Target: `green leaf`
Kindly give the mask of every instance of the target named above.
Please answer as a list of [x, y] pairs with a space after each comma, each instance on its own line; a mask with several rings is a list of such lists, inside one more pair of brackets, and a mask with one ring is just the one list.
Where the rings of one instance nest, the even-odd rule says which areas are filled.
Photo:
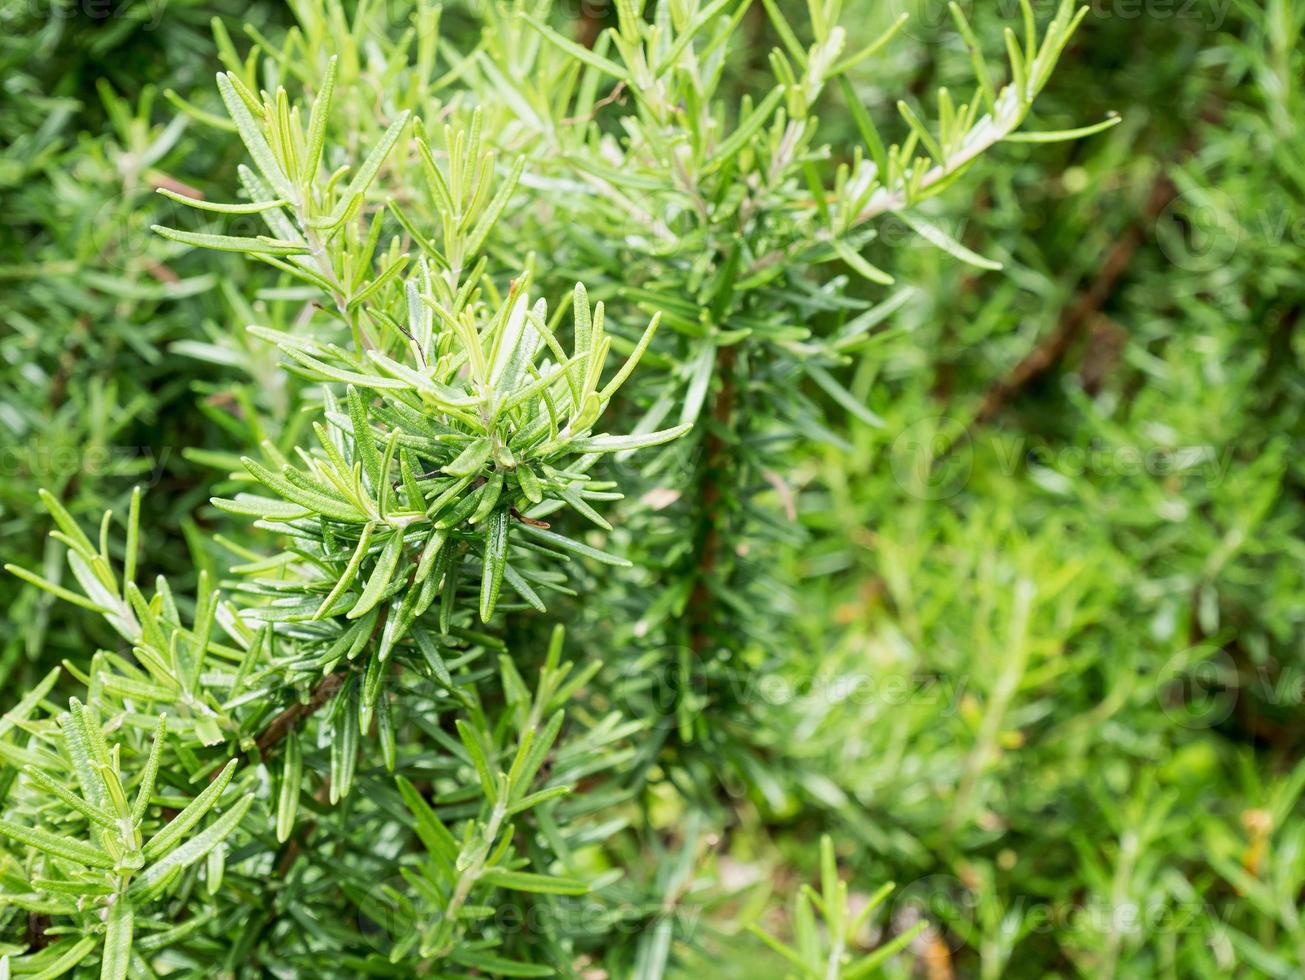
[[131, 962], [134, 922], [134, 908], [125, 894], [116, 896], [108, 911], [101, 969], [101, 980], [126, 980]]
[[397, 781], [401, 795], [406, 805], [414, 818], [416, 831], [429, 853], [442, 858], [447, 867], [452, 868], [459, 851], [457, 841], [414, 786], [405, 777], [399, 776]]
[[132, 892], [146, 892], [165, 880], [175, 871], [183, 869], [204, 858], [215, 847], [226, 839], [237, 827], [254, 802], [254, 795], [246, 795], [202, 832], [169, 853], [159, 861], [145, 870], [132, 885]]
[[1012, 74], [1012, 85], [1020, 104], [1025, 104], [1031, 96], [1028, 86], [1028, 77], [1027, 72], [1028, 62], [1025, 54], [1022, 50], [1014, 32], [1008, 26], [1003, 33]]
[[38, 496], [55, 521], [59, 528], [69, 538], [68, 545], [88, 559], [95, 555], [95, 549], [78, 524], [55, 496], [43, 488], [38, 491]]
[[282, 777], [279, 791], [276, 821], [276, 834], [279, 844], [288, 841], [293, 831], [297, 814], [302, 782], [302, 752], [297, 731], [287, 736]]
[[133, 488], [129, 508], [126, 543], [124, 553], [122, 579], [125, 584], [134, 582], [139, 550], [139, 530], [141, 499], [141, 488], [137, 486]]
[[41, 770], [31, 765], [24, 767], [24, 773], [35, 783], [55, 797], [101, 827], [117, 829], [118, 825], [117, 819], [110, 813], [83, 800]]
[[108, 854], [96, 848], [74, 839], [53, 834], [41, 829], [21, 826], [0, 818], [0, 835], [34, 848], [51, 856], [93, 868], [112, 870], [116, 864]]
[[[660, 77], [669, 69], [678, 64], [684, 51], [706, 25], [729, 4], [732, 0], [715, 0], [702, 10], [694, 17], [694, 21], [680, 31], [674, 43], [658, 61], [654, 71], [655, 76]], [[744, 7], [749, 4], [745, 0]]]
[[112, 610], [77, 593], [73, 592], [19, 566], [7, 563], [4, 566], [5, 571], [24, 581], [45, 591], [66, 602], [102, 614], [110, 614]]
[[895, 281], [892, 276], [870, 263], [844, 241], [835, 238], [831, 244], [838, 256], [858, 273], [868, 280], [883, 285], [892, 285]]
[[505, 479], [503, 471], [495, 469], [491, 474], [480, 493], [478, 502], [469, 519], [470, 524], [479, 524], [492, 512], [497, 505], [504, 485]]
[[599, 394], [600, 401], [607, 402], [623, 384], [640, 362], [658, 328], [661, 318], [661, 314], [657, 313], [653, 317], [630, 355], [617, 373], [602, 390]]
[[632, 563], [626, 559], [616, 556], [547, 530], [522, 523], [521, 530], [531, 537], [535, 538], [548, 545], [586, 557], [604, 564], [620, 567], [631, 567]]
[[510, 563], [504, 563], [504, 578], [521, 597], [534, 608], [541, 613], [547, 611], [545, 604], [536, 591]]
[[717, 148], [703, 169], [704, 174], [711, 174], [732, 161], [748, 142], [767, 122], [785, 94], [785, 87], [776, 85], [762, 100], [740, 123], [734, 132]]
[[469, 476], [480, 471], [489, 458], [492, 450], [492, 441], [488, 436], [478, 438], [471, 443], [451, 462], [443, 468], [445, 473], [451, 476], [462, 477]]
[[623, 435], [600, 435], [574, 441], [570, 446], [577, 451], [587, 453], [607, 453], [645, 448], [665, 443], [678, 438], [693, 428], [693, 423], [684, 423], [668, 429], [647, 433]]
[[1006, 137], [1009, 142], [1050, 143], [1075, 140], [1102, 132], [1112, 128], [1123, 121], [1122, 116], [1113, 115], [1099, 123], [1068, 130], [1032, 132], [1015, 132]]
[[296, 520], [314, 513], [311, 509], [295, 503], [249, 494], [240, 494], [234, 499], [210, 498], [210, 502], [217, 508], [225, 512], [258, 519], [286, 521]]
[[410, 111], [404, 110], [391, 124], [356, 173], [343, 193], [335, 209], [327, 220], [327, 224], [331, 226], [338, 225], [344, 218], [353, 201], [365, 193], [375, 179], [382, 165], [398, 140], [410, 117]]
[[534, 729], [528, 730], [520, 745], [509, 774], [509, 784], [514, 793], [528, 788], [531, 784], [557, 739], [565, 716], [563, 711], [559, 710], [552, 715], [542, 731], [537, 734]]
[[337, 56], [331, 56], [321, 86], [312, 106], [306, 140], [306, 148], [299, 175], [301, 183], [306, 185], [311, 184], [319, 168], [324, 146], [326, 130], [337, 76], [338, 60]]
[[519, 486], [527, 499], [536, 504], [541, 503], [543, 499], [542, 487], [537, 475], [533, 471], [528, 464], [522, 463], [513, 471]]
[[804, 369], [814, 381], [836, 402], [867, 425], [876, 428], [884, 428], [885, 421], [859, 401], [824, 369], [816, 364], [807, 364]]
[[[334, 804], [347, 797], [351, 789], [356, 770], [360, 732], [357, 685], [349, 684], [340, 691], [338, 709], [335, 713], [330, 748], [330, 774], [329, 801]], [[371, 687], [374, 678], [383, 677], [384, 666], [378, 658], [374, 658], [368, 663], [367, 676], [367, 686]]]
[[899, 101], [897, 105], [900, 114], [939, 166], [946, 166], [946, 157], [940, 145], [924, 123], [905, 101]]
[[629, 82], [628, 72], [621, 66], [587, 48], [579, 45], [558, 33], [531, 14], [524, 13], [519, 15], [539, 34], [556, 47], [575, 58], [621, 81]]
[[222, 204], [180, 194], [167, 188], [158, 188], [157, 193], [169, 199], [197, 209], [224, 214], [254, 214], [274, 208], [285, 206], [288, 202], [283, 199], [246, 203]]
[[464, 719], [456, 719], [455, 724], [460, 739], [469, 756], [481, 782], [482, 788], [488, 798], [492, 801], [496, 800], [497, 784], [492, 774], [486, 750], [481, 742], [479, 734]]
[[139, 786], [131, 815], [134, 823], [139, 825], [146, 813], [155, 784], [160, 764], [162, 748], [166, 733], [166, 716], [160, 715], [157, 722], [150, 753]]
[[353, 583], [369, 548], [372, 534], [375, 527], [375, 522], [368, 522], [361, 531], [358, 542], [348, 564], [331, 590], [316, 610], [312, 618], [321, 620]]
[[177, 844], [216, 804], [233, 777], [238, 763], [232, 759], [219, 773], [213, 781], [165, 827], [147, 842], [142, 850], [146, 860], [154, 860], [166, 853]]
[[152, 230], [163, 237], [186, 245], [217, 250], [253, 254], [278, 255], [289, 255], [308, 254], [311, 250], [303, 243], [262, 237], [256, 238], [230, 236], [202, 233], [186, 232], [152, 224]]
[[959, 260], [975, 267], [992, 271], [1000, 271], [1003, 264], [985, 258], [972, 251], [935, 226], [918, 217], [904, 211], [898, 213], [902, 220], [918, 234], [937, 247], [947, 252]]
[[19, 723], [26, 721], [36, 707], [42, 702], [52, 689], [62, 673], [61, 668], [55, 667], [46, 674], [14, 707], [0, 715], [0, 739], [4, 738]]
[[762, 0], [765, 10], [789, 54], [799, 66], [805, 67], [807, 63], [807, 52], [798, 40], [790, 24], [783, 14], [776, 0]]
[[586, 882], [576, 879], [494, 868], [483, 872], [479, 880], [483, 884], [518, 891], [546, 894], [571, 895], [586, 894], [589, 889]]
[[236, 90], [228, 73], [218, 73], [217, 82], [221, 97], [241, 138], [262, 175], [272, 186], [278, 195], [288, 200], [297, 199], [294, 190], [263, 133], [262, 128], [255, 120], [244, 100]]
[[525, 166], [525, 157], [519, 157], [514, 163], [513, 168], [485, 210], [466, 242], [464, 247], [467, 254], [474, 255], [480, 252], [486, 239], [506, 207], [519, 181]]
[[381, 599], [390, 585], [402, 554], [403, 536], [401, 532], [393, 531], [385, 543], [364, 589], [358, 600], [346, 615], [347, 620], [357, 619], [372, 610]]
[[762, 942], [773, 951], [781, 956], [786, 960], [798, 967], [805, 973], [809, 973], [809, 965], [797, 950], [770, 935], [756, 923], [748, 923], [746, 927], [750, 933]]
[[98, 944], [98, 937], [90, 936], [77, 940], [67, 939], [56, 943], [34, 955], [25, 959], [21, 966], [26, 967], [36, 967], [30, 972], [18, 969], [20, 964], [11, 964], [14, 968], [13, 976], [21, 976], [26, 980], [53, 980], [64, 975], [76, 967], [94, 951]]
[[64, 744], [80, 786], [83, 798], [98, 808], [105, 809], [107, 803], [104, 785], [96, 770], [96, 762], [89, 724], [82, 705], [76, 698], [69, 701], [69, 712], [60, 718]]
[[844, 980], [863, 980], [871, 975], [890, 958], [905, 948], [931, 925], [928, 921], [921, 921], [883, 945], [863, 959], [856, 962], [846, 969], [842, 975]]
[[904, 11], [883, 34], [867, 45], [838, 63], [831, 72], [832, 75], [841, 75], [863, 61], [871, 57], [886, 45], [910, 19], [910, 15]]
[[532, 808], [554, 799], [567, 795], [573, 791], [571, 786], [554, 786], [522, 797], [510, 806], [507, 811], [509, 816]]
[[494, 513], [487, 523], [483, 556], [483, 570], [480, 597], [480, 617], [482, 622], [488, 622], [491, 617], [499, 595], [507, 559], [507, 545], [510, 516], [507, 510], [501, 509]]
[[361, 462], [364, 472], [374, 490], [379, 488], [380, 472], [380, 458], [368, 417], [367, 408], [356, 389], [351, 386], [347, 390], [346, 397], [357, 457], [357, 462]]
[[242, 457], [242, 463], [255, 478], [287, 499], [324, 516], [355, 523], [363, 523], [364, 515], [356, 508], [349, 504], [323, 494], [308, 490], [292, 483], [287, 479], [275, 473], [262, 464], [247, 457]]
[[461, 965], [475, 968], [486, 976], [519, 977], [549, 977], [557, 975], [551, 967], [510, 960], [483, 952], [459, 949], [453, 952], [450, 958]]
[[949, 9], [970, 54], [974, 72], [988, 112], [995, 116], [997, 112], [996, 101], [996, 93], [980, 44], [959, 5], [953, 0], [949, 5]]
[[328, 364], [305, 352], [288, 346], [280, 347], [284, 353], [308, 369], [313, 377], [325, 380], [330, 380], [365, 387], [369, 389], [381, 389], [402, 390], [408, 387], [404, 382], [375, 375], [365, 374]]

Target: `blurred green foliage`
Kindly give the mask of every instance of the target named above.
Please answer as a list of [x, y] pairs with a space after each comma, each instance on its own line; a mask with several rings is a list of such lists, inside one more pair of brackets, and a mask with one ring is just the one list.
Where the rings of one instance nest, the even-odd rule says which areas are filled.
[[[1302, 245], [1302, 4], [1096, 5], [1038, 115], [1056, 123], [1089, 106], [1120, 111], [1125, 122], [1107, 135], [1030, 154], [1009, 150], [986, 166], [989, 193], [951, 203], [948, 221], [975, 250], [1007, 260], [1007, 276], [979, 276], [912, 248], [893, 267], [917, 290], [860, 361], [853, 389], [887, 424], [855, 433], [855, 450], [813, 454], [809, 522], [828, 533], [792, 567], [806, 581], [806, 648], [827, 651], [829, 677], [863, 678], [873, 693], [900, 677], [900, 697], [870, 695], [867, 705], [802, 703], [793, 720], [808, 767], [839, 784], [877, 873], [920, 882], [921, 905], [946, 925], [947, 958], [959, 976], [1296, 976], [1303, 967], [1297, 909], [1305, 869], [1301, 863], [1302, 620], [1305, 604], [1301, 567]], [[923, 88], [954, 77], [963, 59], [943, 29], [916, 35], [918, 60], [910, 69]]]

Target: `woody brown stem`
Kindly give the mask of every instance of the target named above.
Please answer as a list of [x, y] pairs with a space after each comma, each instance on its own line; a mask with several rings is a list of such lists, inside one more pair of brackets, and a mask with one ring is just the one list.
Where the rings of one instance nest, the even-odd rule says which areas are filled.
[[313, 690], [308, 701], [290, 706], [278, 714], [263, 730], [256, 740], [256, 746], [260, 755], [265, 755], [287, 737], [303, 719], [313, 714], [322, 707], [343, 685], [345, 673], [332, 673], [322, 678]]
[[715, 606], [713, 590], [709, 580], [721, 570], [722, 524], [725, 518], [722, 488], [730, 460], [730, 446], [726, 437], [733, 421], [733, 405], [736, 395], [734, 372], [736, 354], [733, 345], [717, 349], [715, 360], [715, 372], [721, 382], [712, 399], [710, 415], [712, 423], [705, 437], [700, 485], [699, 530], [696, 554], [696, 581], [688, 603], [689, 645], [697, 655], [705, 654], [712, 642], [712, 624]]
[[1141, 215], [1115, 243], [1107, 254], [1090, 286], [1063, 312], [1054, 331], [1023, 358], [1012, 371], [989, 389], [976, 416], [976, 422], [982, 425], [992, 421], [1018, 393], [1060, 361], [1072, 344], [1093, 321], [1113, 292], [1145, 238], [1146, 230], [1174, 197], [1177, 189], [1167, 176], [1162, 175], [1155, 181]]

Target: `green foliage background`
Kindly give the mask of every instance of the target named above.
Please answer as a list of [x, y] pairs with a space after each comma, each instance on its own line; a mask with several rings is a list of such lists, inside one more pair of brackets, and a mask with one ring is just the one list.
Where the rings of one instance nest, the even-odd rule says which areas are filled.
[[[552, 621], [567, 623], [569, 660], [603, 662], [592, 701], [644, 726], [598, 753], [594, 810], [638, 800], [635, 832], [605, 836], [597, 819], [574, 842], [589, 873], [624, 867], [602, 927], [572, 923], [546, 941], [517, 937], [513, 952], [577, 976], [784, 976], [793, 967], [743, 926], [792, 942], [803, 917], [799, 888], [822, 885], [820, 837], [826, 833], [857, 909], [882, 882], [896, 883], [875, 923], [856, 938], [867, 950], [928, 920], [887, 970], [930, 977], [1294, 977], [1305, 971], [1303, 345], [1296, 328], [1305, 294], [1305, 6], [1295, 0], [1101, 0], [1066, 50], [1029, 123], [1036, 130], [1072, 129], [1117, 111], [1122, 122], [1085, 140], [1001, 145], [919, 213], [1003, 271], [976, 270], [889, 214], [862, 253], [894, 275], [890, 288], [859, 277], [837, 257], [820, 274], [844, 281], [826, 297], [785, 282], [746, 313], [772, 330], [865, 317], [862, 334], [814, 373], [758, 366], [729, 423], [685, 455], [615, 462], [605, 474], [656, 516], [607, 516], [631, 570], [581, 569], [546, 617], [512, 610], [504, 638], [534, 671], [543, 663]], [[241, 329], [247, 323], [290, 329], [302, 305], [267, 268], [215, 251], [181, 249], [148, 231], [181, 210], [153, 192], [193, 186], [212, 200], [233, 200], [244, 149], [231, 132], [177, 113], [176, 103], [222, 117], [212, 73], [221, 67], [208, 19], [224, 22], [242, 54], [254, 38], [279, 38], [311, 4], [11, 4], [0, 13], [0, 557], [62, 583], [63, 549], [36, 494], [48, 491], [91, 528], [105, 508], [125, 515], [132, 486], [144, 486], [142, 582], [166, 573], [176, 593], [229, 577], [257, 535], [208, 503], [235, 490], [236, 459], [267, 439], [284, 451], [305, 442], [317, 403], [313, 383], [280, 371], [277, 351]], [[546, 192], [507, 217], [495, 269], [535, 251], [538, 290], [558, 298], [579, 278], [621, 323], [692, 294], [693, 278], [601, 238], [604, 215], [565, 221], [539, 205]], [[856, 94], [881, 125], [897, 99], [931, 107], [940, 84], [965, 92], [973, 67], [947, 7], [936, 0], [856, 0], [844, 8], [851, 49], [885, 32], [904, 11], [912, 16], [893, 40], [852, 76]], [[82, 668], [121, 642], [99, 617], [10, 577], [0, 582], [0, 684], [6, 709], [64, 659]], [[659, 595], [691, 581], [714, 532], [683, 514], [670, 484], [721, 494], [728, 544], [714, 613]], [[236, 949], [261, 948], [285, 930], [381, 932], [374, 909], [346, 887], [298, 920], [271, 900]], [[722, 91], [732, 100], [771, 84], [766, 54], [784, 43], [759, 2], [742, 17]], [[449, 5], [441, 35], [454, 50], [494, 49], [490, 9]], [[983, 48], [1002, 52], [1002, 29], [1020, 31], [1020, 5], [964, 4]], [[569, 37], [591, 39], [617, 22], [606, 4], [552, 10], [548, 22]], [[191, 948], [173, 969], [209, 975], [243, 968], [217, 940]], [[837, 100], [822, 115], [821, 141], [843, 149], [859, 139], [854, 115]], [[635, 404], [680, 363], [665, 326]], [[0, 899], [1, 937], [15, 955], [28, 944], [28, 915]], [[354, 152], [375, 143], [378, 122], [345, 118], [333, 133]], [[264, 967], [280, 975], [332, 973], [306, 951]], [[408, 5], [375, 5], [376, 36], [398, 36]], [[632, 279], [648, 280], [647, 296], [622, 293]], [[347, 969], [385, 971], [362, 954]]]

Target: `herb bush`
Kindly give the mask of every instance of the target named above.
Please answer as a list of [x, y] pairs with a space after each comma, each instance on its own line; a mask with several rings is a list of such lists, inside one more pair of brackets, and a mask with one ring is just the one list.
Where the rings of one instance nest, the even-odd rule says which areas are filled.
[[[929, 3], [623, 3], [573, 12], [544, 6], [303, 3], [284, 9], [125, 8], [105, 23], [50, 17], [6, 39], [4, 191], [20, 220], [6, 233], [5, 425], [18, 439], [4, 478], [7, 713], [0, 723], [0, 968], [13, 976], [912, 976], [1293, 976], [1302, 964], [1295, 675], [1300, 632], [1298, 276], [1290, 223], [1272, 223], [1299, 191], [1300, 8], [1284, 0], [1171, 23], [1026, 3], [972, 11]], [[1112, 61], [1132, 46], [1161, 53], [1140, 87]]]

